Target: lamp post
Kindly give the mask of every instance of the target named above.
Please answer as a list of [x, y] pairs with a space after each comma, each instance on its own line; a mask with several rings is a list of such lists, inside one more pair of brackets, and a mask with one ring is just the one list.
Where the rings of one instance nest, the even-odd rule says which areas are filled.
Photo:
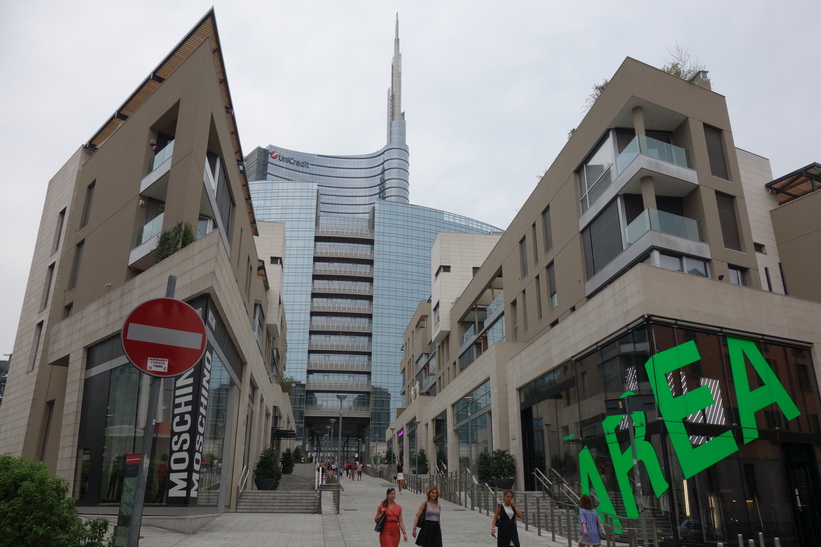
[[[468, 396], [463, 399], [467, 402], [468, 424], [468, 469], [471, 465], [472, 455], [472, 448], [471, 450], [472, 442], [472, 410], [471, 405], [474, 400], [473, 396]], [[476, 470], [474, 467], [474, 473]]]
[[391, 447], [391, 456], [388, 463], [392, 464], [394, 463], [395, 455], [394, 445], [395, 443], [395, 438], [394, 433], [396, 428], [394, 427], [390, 427], [391, 433], [391, 441], [390, 439]]
[[341, 471], [342, 461], [342, 457], [341, 459], [342, 451], [342, 405], [347, 396], [343, 394], [337, 394], [336, 396], [339, 401], [339, 433], [338, 454], [338, 458], [340, 469]]
[[332, 433], [333, 425], [336, 421], [336, 418], [331, 418], [330, 421], [331, 425], [326, 426], [327, 431], [328, 443], [327, 449], [328, 453], [328, 461], [330, 461], [332, 457], [332, 443], [333, 435]]

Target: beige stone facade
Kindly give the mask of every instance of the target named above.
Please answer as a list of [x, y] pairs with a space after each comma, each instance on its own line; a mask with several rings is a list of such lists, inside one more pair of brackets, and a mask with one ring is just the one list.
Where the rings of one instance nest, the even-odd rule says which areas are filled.
[[[293, 429], [293, 416], [289, 399], [272, 379], [284, 370], [284, 318], [281, 308], [281, 266], [261, 263], [255, 241], [258, 232], [248, 190], [213, 12], [208, 13], [90, 140], [62, 167], [49, 184], [17, 335], [4, 403], [0, 411], [0, 451], [45, 461], [54, 473], [67, 479], [81, 502], [98, 479], [89, 479], [87, 462], [112, 463], [112, 422], [102, 421], [105, 431], [82, 421], [101, 416], [113, 417], [124, 393], [114, 390], [114, 377], [101, 389], [86, 390], [114, 373], [131, 374], [117, 338], [128, 314], [142, 302], [165, 296], [169, 278], [176, 278], [175, 299], [207, 302], [205, 321], [209, 347], [222, 375], [211, 383], [210, 421], [217, 412], [224, 441], [218, 454], [195, 454], [220, 482], [214, 484], [213, 503], [200, 501], [218, 511], [233, 505], [243, 468], [251, 468], [261, 449], [271, 443], [273, 429]], [[160, 234], [171, 230], [179, 223], [188, 223], [193, 242], [156, 264]], [[118, 424], [119, 431], [141, 427], [146, 414], [146, 377], [133, 385], [141, 391], [133, 403], [131, 425]], [[161, 438], [171, 410], [170, 383], [158, 409], [156, 428]], [[266, 255], [273, 244], [284, 245], [281, 225], [265, 231]], [[113, 357], [92, 357], [92, 352], [109, 343], [114, 349]], [[106, 496], [101, 485], [89, 502]], [[112, 470], [109, 491], [118, 493]]]

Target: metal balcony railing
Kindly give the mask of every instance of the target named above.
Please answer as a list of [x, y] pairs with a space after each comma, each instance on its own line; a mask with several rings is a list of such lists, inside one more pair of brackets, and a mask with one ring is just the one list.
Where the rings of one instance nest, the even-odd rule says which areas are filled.
[[316, 351], [326, 350], [341, 351], [347, 351], [370, 352], [372, 347], [370, 343], [349, 342], [341, 341], [309, 341], [308, 349]]

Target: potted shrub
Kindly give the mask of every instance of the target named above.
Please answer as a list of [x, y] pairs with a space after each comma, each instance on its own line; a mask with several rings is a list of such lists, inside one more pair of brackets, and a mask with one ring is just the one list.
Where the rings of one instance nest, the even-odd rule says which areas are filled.
[[301, 450], [299, 446], [296, 446], [293, 451], [293, 458], [295, 463], [302, 463], [302, 460], [303, 456]]
[[425, 449], [420, 449], [416, 456], [416, 470], [417, 474], [428, 474], [428, 461]]
[[258, 490], [273, 490], [277, 488], [282, 475], [276, 453], [272, 447], [268, 447], [262, 451], [254, 469], [254, 476], [255, 484]]
[[283, 452], [281, 463], [282, 463], [282, 474], [292, 474], [294, 469], [294, 458], [290, 447]]
[[491, 454], [486, 451], [479, 453], [476, 471], [477, 480], [481, 483], [487, 483], [493, 486], [493, 480], [492, 459]]
[[491, 459], [492, 471], [495, 486], [500, 489], [508, 489], [512, 488], [514, 482], [516, 467], [515, 460], [508, 450], [498, 449], [493, 452]]

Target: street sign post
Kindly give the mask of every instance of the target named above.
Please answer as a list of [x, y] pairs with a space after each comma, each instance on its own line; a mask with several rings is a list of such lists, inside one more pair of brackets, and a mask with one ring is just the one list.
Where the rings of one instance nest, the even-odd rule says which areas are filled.
[[126, 355], [133, 364], [143, 372], [155, 376], [163, 377], [176, 376], [185, 372], [196, 364], [203, 356], [206, 346], [205, 326], [197, 312], [186, 303], [170, 298], [159, 298], [145, 302], [133, 310], [126, 320], [122, 330], [122, 343]]
[[148, 401], [141, 453], [131, 456], [139, 456], [136, 473], [136, 492], [127, 499], [121, 499], [120, 514], [114, 540], [114, 546], [138, 547], [146, 481], [154, 430], [154, 420], [159, 398], [161, 378], [181, 375], [196, 365], [205, 353], [207, 336], [204, 323], [199, 314], [189, 305], [173, 298], [176, 284], [176, 276], [169, 276], [166, 291], [166, 297], [148, 301], [138, 306], [127, 317], [122, 329], [121, 338], [124, 351], [130, 362], [139, 369], [150, 376]]

